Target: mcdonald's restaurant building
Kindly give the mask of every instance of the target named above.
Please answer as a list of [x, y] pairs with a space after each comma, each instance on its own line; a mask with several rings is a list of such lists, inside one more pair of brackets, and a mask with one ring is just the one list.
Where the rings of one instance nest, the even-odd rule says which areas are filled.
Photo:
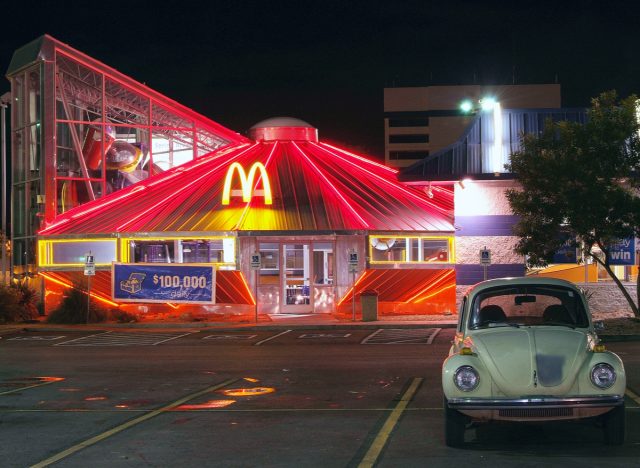
[[[198, 320], [240, 320], [276, 314], [327, 314], [360, 317], [360, 295], [375, 289], [381, 315], [455, 313], [456, 294], [454, 218], [454, 187], [450, 184], [406, 184], [399, 181], [398, 170], [318, 139], [318, 130], [302, 120], [278, 117], [258, 123], [243, 137], [47, 35], [15, 51], [7, 76], [12, 84], [12, 154], [13, 170], [12, 215], [12, 277], [32, 281], [42, 289], [47, 314], [59, 304], [66, 288], [81, 287], [103, 304], [145, 317], [191, 317]], [[195, 299], [183, 290], [205, 280], [192, 271], [183, 278], [172, 269], [210, 267], [213, 270], [210, 296]], [[121, 297], [120, 292], [137, 293], [153, 278], [156, 290], [164, 288], [169, 295]], [[95, 275], [86, 276], [87, 258], [92, 256]]]

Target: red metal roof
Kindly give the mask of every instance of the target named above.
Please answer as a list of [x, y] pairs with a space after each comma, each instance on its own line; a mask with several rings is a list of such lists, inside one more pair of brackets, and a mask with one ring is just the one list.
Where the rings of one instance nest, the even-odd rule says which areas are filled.
[[[270, 123], [269, 132], [252, 132], [260, 141], [229, 146], [97, 200], [68, 211], [42, 230], [40, 235], [87, 234], [150, 232], [253, 231], [337, 231], [352, 230], [453, 232], [453, 190], [449, 187], [432, 187], [432, 198], [419, 188], [403, 185], [397, 181], [397, 171], [372, 160], [308, 137], [313, 132], [281, 129], [274, 132]], [[253, 163], [260, 162], [265, 166], [273, 194], [273, 204], [267, 205], [262, 197], [256, 196], [264, 182], [258, 176], [254, 182], [254, 195], [250, 202], [243, 202], [241, 197], [232, 197], [229, 206], [222, 205], [222, 192], [227, 171], [233, 162], [238, 162], [247, 172]], [[233, 188], [239, 188], [239, 182], [235, 179]]]

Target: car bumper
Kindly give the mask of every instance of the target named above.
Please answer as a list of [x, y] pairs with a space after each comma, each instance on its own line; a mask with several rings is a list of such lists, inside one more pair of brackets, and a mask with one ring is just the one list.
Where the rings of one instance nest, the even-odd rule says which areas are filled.
[[624, 395], [600, 395], [602, 396], [582, 397], [536, 397], [512, 399], [453, 398], [448, 400], [448, 404], [449, 408], [463, 410], [503, 410], [529, 408], [592, 408], [622, 406], [624, 403]]
[[514, 399], [489, 399], [455, 398], [448, 400], [448, 406], [476, 420], [536, 421], [543, 421], [569, 419], [578, 419], [598, 416], [607, 412], [613, 408], [624, 404], [624, 396], [617, 395], [609, 396], [579, 397], [566, 397], [562, 398], [550, 397], [537, 397]]

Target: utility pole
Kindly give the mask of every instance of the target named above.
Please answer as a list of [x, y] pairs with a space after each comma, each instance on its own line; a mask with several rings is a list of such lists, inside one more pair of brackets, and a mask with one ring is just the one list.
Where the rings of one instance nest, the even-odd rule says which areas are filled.
[[0, 96], [0, 113], [1, 151], [0, 155], [1, 161], [1, 194], [0, 198], [1, 202], [2, 241], [0, 256], [1, 254], [2, 284], [9, 284], [9, 270], [10, 266], [8, 263], [7, 241], [9, 237], [7, 231], [7, 178], [8, 180], [7, 167], [6, 126], [6, 110], [11, 100], [11, 93], [8, 92]]

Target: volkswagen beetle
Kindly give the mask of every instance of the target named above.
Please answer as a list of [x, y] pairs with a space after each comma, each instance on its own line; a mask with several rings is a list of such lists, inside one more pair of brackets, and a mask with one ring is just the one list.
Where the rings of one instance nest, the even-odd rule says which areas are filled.
[[465, 430], [470, 423], [502, 421], [521, 422], [537, 422], [591, 418], [603, 428], [605, 443], [613, 445], [623, 444], [625, 436], [625, 413], [624, 398], [626, 379], [623, 363], [617, 355], [606, 350], [599, 342], [584, 294], [572, 283], [557, 279], [525, 277], [488, 280], [473, 286], [462, 299], [457, 330], [448, 355], [442, 366], [446, 444], [453, 447], [463, 445]]

